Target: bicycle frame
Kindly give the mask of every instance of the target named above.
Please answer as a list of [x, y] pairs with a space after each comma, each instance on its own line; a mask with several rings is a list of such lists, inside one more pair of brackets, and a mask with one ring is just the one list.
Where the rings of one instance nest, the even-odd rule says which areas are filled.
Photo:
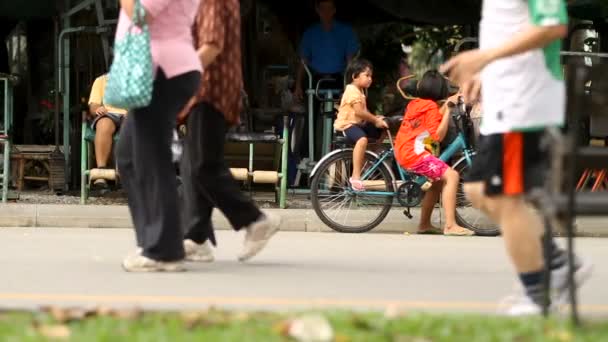
[[[462, 151], [464, 156], [463, 157], [469, 166], [472, 164], [471, 156], [473, 152], [468, 143], [462, 130], [459, 130], [457, 137], [448, 146], [439, 157], [439, 159], [447, 163], [457, 152]], [[389, 140], [392, 147], [388, 150], [383, 152], [371, 168], [364, 173], [361, 178], [362, 180], [366, 180], [372, 173], [390, 157], [394, 154], [394, 146], [392, 137], [389, 131]], [[404, 182], [418, 175], [403, 169], [398, 163], [396, 163], [398, 168], [400, 181]], [[397, 194], [397, 190], [391, 192], [387, 191], [363, 191], [361, 194], [375, 196], [393, 196]], [[424, 177], [420, 177], [423, 183], [426, 179]], [[396, 179], [392, 179], [393, 184], [395, 184], [397, 180]]]

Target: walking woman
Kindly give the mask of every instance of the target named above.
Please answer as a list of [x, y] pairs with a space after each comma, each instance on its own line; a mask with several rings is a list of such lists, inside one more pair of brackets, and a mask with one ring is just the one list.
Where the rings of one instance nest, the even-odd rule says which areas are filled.
[[[178, 213], [177, 186], [171, 151], [172, 131], [175, 126], [177, 114], [194, 94], [200, 83], [201, 64], [193, 45], [191, 30], [200, 0], [141, 0], [150, 34], [151, 48], [155, 71], [152, 99], [148, 106], [136, 109], [128, 115], [121, 132], [116, 152], [119, 173], [128, 197], [128, 203], [136, 234], [137, 250], [125, 258], [122, 265], [125, 270], [131, 272], [183, 271], [184, 248]], [[117, 40], [125, 36], [130, 27], [136, 0], [120, 0], [121, 9], [116, 36]]]
[[260, 211], [253, 201], [242, 193], [237, 183], [231, 175], [224, 158], [224, 147], [225, 135], [229, 127], [238, 124], [241, 109], [242, 71], [240, 2], [236, 0], [203, 0], [199, 9], [194, 31], [195, 42], [204, 71], [201, 84], [191, 108], [186, 108], [179, 116], [187, 115], [187, 131], [181, 168], [184, 185], [184, 222], [186, 234], [184, 242], [186, 257], [189, 261], [198, 261], [209, 262], [214, 260], [212, 247], [216, 242], [211, 218], [212, 210], [215, 206], [226, 216], [235, 231], [245, 230], [245, 239], [242, 252], [238, 254], [238, 260], [246, 261], [258, 254], [279, 229], [280, 218]]

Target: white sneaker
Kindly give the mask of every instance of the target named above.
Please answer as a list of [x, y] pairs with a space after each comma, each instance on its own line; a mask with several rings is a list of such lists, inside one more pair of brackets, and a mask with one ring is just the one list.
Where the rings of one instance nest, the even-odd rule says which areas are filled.
[[214, 257], [211, 243], [207, 239], [203, 244], [199, 244], [190, 239], [186, 239], [183, 243], [185, 252], [185, 258], [187, 261], [202, 262], [214, 262]]
[[246, 233], [243, 252], [238, 256], [238, 260], [242, 262], [247, 261], [257, 254], [265, 247], [269, 240], [279, 229], [281, 220], [280, 217], [272, 215], [268, 213], [263, 213], [261, 218], [246, 228]]
[[186, 270], [184, 266], [183, 261], [167, 262], [155, 260], [142, 255], [138, 250], [137, 252], [129, 255], [123, 260], [122, 265], [123, 269], [128, 272], [181, 272]]
[[542, 307], [534, 302], [529, 296], [520, 294], [505, 297], [499, 304], [498, 313], [509, 316], [525, 316], [538, 315], [542, 314]]
[[[569, 297], [569, 287], [567, 274], [568, 270], [568, 266], [567, 265], [551, 271], [551, 301], [552, 305], [558, 305], [567, 304]], [[575, 256], [575, 269], [574, 278], [577, 289], [581, 287], [589, 278], [593, 270], [593, 264], [588, 260]], [[514, 288], [514, 292], [524, 296], [524, 288], [520, 281], [516, 281]]]
[[[551, 299], [554, 304], [559, 305], [567, 304], [569, 299], [568, 267], [568, 265], [564, 265], [564, 266], [551, 271]], [[588, 280], [592, 273], [593, 269], [593, 265], [589, 260], [578, 257], [575, 258], [574, 282], [577, 289], [578, 289]]]

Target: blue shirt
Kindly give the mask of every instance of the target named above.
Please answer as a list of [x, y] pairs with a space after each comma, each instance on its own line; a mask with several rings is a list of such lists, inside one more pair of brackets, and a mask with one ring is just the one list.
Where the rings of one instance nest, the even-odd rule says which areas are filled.
[[314, 25], [307, 29], [304, 34], [300, 44], [300, 57], [306, 60], [315, 72], [325, 74], [338, 73], [342, 73], [346, 67], [347, 57], [355, 54], [359, 49], [359, 42], [351, 26], [334, 21], [330, 31], [325, 31], [320, 23]]

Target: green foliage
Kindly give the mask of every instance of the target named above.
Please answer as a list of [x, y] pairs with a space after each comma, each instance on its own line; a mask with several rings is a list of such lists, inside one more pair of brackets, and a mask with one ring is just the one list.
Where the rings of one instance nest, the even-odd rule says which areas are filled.
[[[148, 313], [141, 315], [118, 317], [114, 315], [98, 314], [59, 321], [46, 314], [36, 313], [0, 313], [0, 341], [55, 341], [60, 340], [83, 341], [279, 341], [293, 341], [288, 332], [291, 322], [301, 316], [297, 314], [282, 314], [210, 310], [203, 312], [165, 313]], [[485, 342], [490, 341], [554, 341], [558, 342], [589, 341], [608, 341], [608, 324], [601, 322], [588, 323], [582, 328], [574, 328], [566, 322], [538, 317], [518, 318], [508, 318], [491, 315], [474, 315], [468, 314], [438, 315], [411, 313], [404, 313], [394, 318], [388, 318], [378, 313], [356, 313], [344, 311], [332, 311], [322, 313], [328, 320], [334, 332], [334, 341], [350, 342], [361, 341], [408, 341], [412, 342], [441, 341]]]
[[435, 26], [431, 27], [418, 27], [413, 30], [417, 38], [412, 46], [412, 51], [409, 56], [409, 63], [413, 73], [419, 77], [425, 72], [430, 69], [437, 68], [451, 52], [459, 41], [463, 38], [461, 26], [446, 26], [440, 27]]

